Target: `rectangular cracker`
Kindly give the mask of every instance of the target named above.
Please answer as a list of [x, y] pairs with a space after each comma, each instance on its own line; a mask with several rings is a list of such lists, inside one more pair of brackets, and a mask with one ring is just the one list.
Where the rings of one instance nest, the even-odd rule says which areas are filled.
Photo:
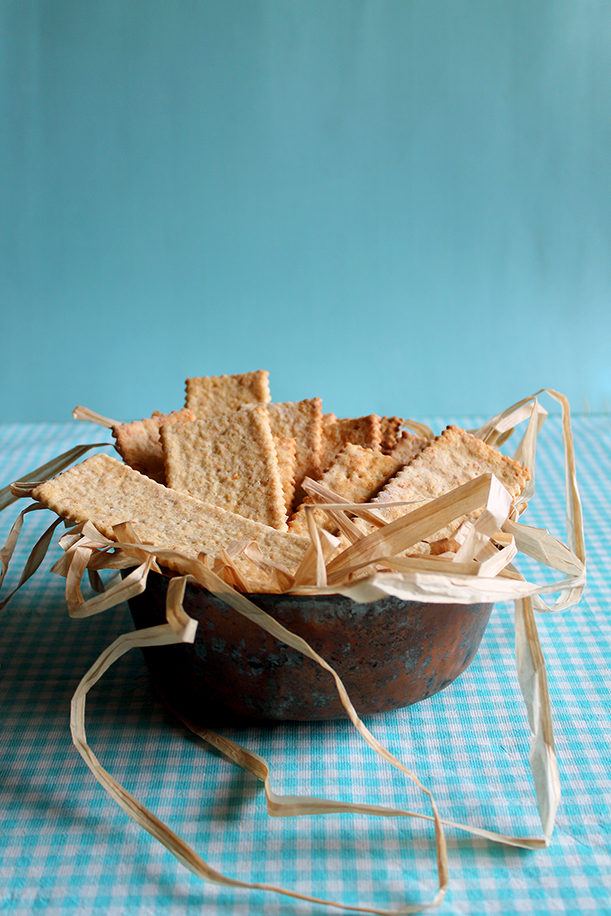
[[365, 417], [340, 419], [334, 418], [322, 423], [322, 452], [320, 466], [323, 472], [332, 465], [336, 457], [346, 444], [350, 443], [380, 452], [381, 442], [380, 417], [376, 415], [363, 416]]
[[199, 419], [204, 419], [234, 412], [241, 408], [270, 403], [271, 397], [269, 387], [269, 373], [263, 369], [248, 373], [210, 377], [195, 377], [186, 379], [186, 399], [185, 406], [193, 411]]
[[112, 434], [116, 441], [116, 449], [127, 465], [161, 484], [165, 483], [164, 457], [160, 436], [160, 428], [178, 423], [185, 423], [196, 419], [195, 414], [187, 408], [165, 414], [154, 411], [152, 417], [129, 423], [116, 424], [112, 428]]
[[296, 438], [282, 436], [273, 437], [278, 461], [278, 467], [283, 490], [284, 502], [287, 516], [291, 514], [295, 490]]
[[[486, 472], [491, 472], [499, 479], [514, 498], [521, 493], [531, 473], [516, 461], [487, 446], [484, 442], [456, 426], [449, 426], [433, 440], [407, 465], [392, 478], [373, 501], [380, 504], [380, 512], [387, 521], [392, 521], [407, 514], [419, 505], [383, 508], [385, 502], [404, 500], [426, 500], [440, 496]], [[467, 517], [456, 519], [450, 526], [435, 534], [431, 541], [452, 537]], [[425, 541], [410, 549], [410, 553], [427, 553], [430, 547]], [[479, 510], [468, 517], [473, 521], [483, 510]]]
[[[177, 550], [196, 558], [200, 552], [215, 554], [236, 540], [251, 539], [256, 542], [266, 559], [294, 573], [310, 543], [309, 539], [292, 536], [211, 505], [203, 503], [187, 495], [160, 485], [107, 455], [97, 454], [33, 489], [33, 497], [64, 518], [78, 524], [89, 519], [108, 539], [117, 540], [112, 526], [130, 520], [140, 542]], [[252, 591], [266, 591], [267, 577], [247, 558], [241, 556], [235, 561], [241, 573], [253, 584]]]
[[401, 460], [403, 465], [407, 464], [412, 460], [428, 445], [430, 440], [428, 438], [419, 436], [406, 430], [404, 430], [397, 440], [394, 446], [388, 453], [394, 457]]
[[387, 417], [385, 416], [380, 418], [381, 445], [381, 449], [384, 453], [388, 453], [396, 444], [398, 434], [405, 419], [397, 417]]
[[[400, 466], [394, 458], [349, 442], [339, 453], [331, 467], [319, 478], [322, 484], [352, 503], [365, 503], [370, 501], [379, 490], [396, 472]], [[289, 531], [304, 536], [308, 535], [305, 505], [312, 503], [312, 498], [306, 497], [289, 523]], [[318, 509], [313, 512], [315, 524], [335, 535], [339, 528], [324, 510]]]
[[296, 439], [295, 474], [296, 501], [301, 498], [301, 483], [306, 476], [317, 477], [320, 470], [320, 465], [322, 438], [322, 401], [319, 397], [295, 402], [288, 402], [268, 404], [266, 408], [270, 419], [271, 430], [274, 437], [287, 437]]
[[167, 486], [193, 497], [282, 531], [287, 531], [285, 504], [276, 451], [265, 406], [257, 407], [207, 419], [165, 427], [161, 431]]

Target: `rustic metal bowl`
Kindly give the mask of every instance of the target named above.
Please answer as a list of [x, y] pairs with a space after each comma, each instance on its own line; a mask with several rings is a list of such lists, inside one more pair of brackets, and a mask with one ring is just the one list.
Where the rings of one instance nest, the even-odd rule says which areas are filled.
[[[341, 595], [305, 596], [255, 594], [251, 600], [293, 632], [303, 637], [340, 675], [359, 716], [405, 707], [437, 693], [453, 682], [474, 658], [490, 617], [492, 604], [457, 605], [408, 602], [389, 596], [369, 604], [359, 604]], [[347, 718], [331, 675], [313, 661], [285, 645], [201, 587], [188, 584], [183, 605], [188, 614], [199, 621], [195, 643], [142, 649], [145, 660], [157, 690], [172, 709], [200, 725], [244, 724], [267, 721]], [[137, 629], [164, 623], [168, 578], [151, 572], [146, 591], [128, 602]]]

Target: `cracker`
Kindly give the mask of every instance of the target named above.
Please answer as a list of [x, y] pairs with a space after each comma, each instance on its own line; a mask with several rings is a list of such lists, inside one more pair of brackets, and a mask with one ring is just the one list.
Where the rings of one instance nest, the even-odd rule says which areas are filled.
[[[107, 455], [97, 454], [33, 489], [32, 497], [75, 524], [90, 520], [108, 539], [117, 540], [112, 526], [130, 520], [140, 542], [176, 550], [196, 559], [201, 552], [215, 554], [233, 542], [244, 539], [255, 540], [266, 559], [294, 573], [310, 544], [309, 540], [284, 533], [160, 485]], [[239, 556], [235, 564], [248, 581], [251, 591], [269, 591], [269, 580], [247, 557]], [[163, 564], [176, 569], [176, 564], [163, 560]]]
[[397, 436], [405, 419], [397, 417], [380, 417], [381, 449], [383, 452], [387, 453], [393, 448], [397, 441]]
[[268, 404], [266, 408], [268, 412], [273, 436], [295, 438], [296, 442], [295, 467], [295, 476], [296, 500], [301, 498], [301, 483], [306, 476], [317, 477], [320, 470], [322, 435], [322, 403], [320, 397], [299, 401]]
[[[352, 503], [367, 503], [398, 469], [397, 459], [352, 443], [348, 443], [338, 454], [334, 463], [320, 478], [320, 483]], [[289, 523], [289, 531], [307, 537], [308, 533], [305, 505], [313, 503], [313, 499], [307, 496]], [[313, 512], [315, 524], [334, 534], [338, 533], [338, 527], [324, 510], [318, 509]]]
[[160, 428], [178, 423], [195, 420], [196, 416], [191, 410], [185, 408], [166, 414], [154, 411], [152, 417], [130, 423], [114, 424], [111, 431], [116, 441], [116, 448], [127, 465], [161, 484], [165, 483], [164, 455], [160, 439]]
[[[407, 465], [392, 478], [373, 501], [380, 504], [380, 512], [387, 521], [392, 521], [410, 512], [417, 505], [383, 508], [384, 502], [403, 500], [428, 500], [442, 495], [486, 472], [491, 472], [499, 479], [514, 498], [520, 494], [530, 476], [530, 472], [516, 461], [491, 448], [482, 441], [456, 426], [449, 426], [433, 440]], [[451, 538], [467, 518], [473, 520], [481, 513], [481, 509], [467, 516], [457, 519], [431, 539]], [[410, 549], [410, 553], [428, 552], [428, 544], [422, 542]]]
[[402, 465], [406, 465], [418, 455], [429, 444], [430, 440], [425, 437], [421, 437], [408, 431], [403, 431], [401, 435], [397, 440], [394, 446], [388, 453], [397, 459], [401, 459]]
[[283, 531], [287, 530], [285, 505], [276, 451], [265, 406], [259, 406], [225, 415], [164, 428], [160, 433], [164, 450], [167, 485], [195, 498]]
[[284, 502], [287, 515], [291, 514], [295, 490], [296, 439], [284, 436], [273, 437], [278, 461], [278, 467], [283, 490]]
[[241, 408], [269, 403], [271, 399], [268, 380], [269, 374], [265, 369], [243, 374], [188, 378], [186, 382], [186, 407], [194, 411], [198, 418], [204, 419], [234, 412]]
[[340, 419], [329, 419], [322, 424], [322, 452], [320, 466], [323, 471], [330, 467], [336, 456], [346, 444], [351, 443], [359, 445], [364, 448], [379, 451], [381, 444], [380, 417], [376, 415], [363, 416], [365, 417]]

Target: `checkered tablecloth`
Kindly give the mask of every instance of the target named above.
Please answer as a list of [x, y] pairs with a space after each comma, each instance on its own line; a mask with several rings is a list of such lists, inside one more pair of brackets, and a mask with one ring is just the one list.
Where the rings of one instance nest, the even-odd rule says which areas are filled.
[[[126, 605], [85, 620], [70, 620], [65, 609], [64, 581], [48, 571], [61, 552], [55, 545], [36, 575], [1, 612], [0, 681], [2, 719], [0, 726], [0, 908], [4, 913], [93, 914], [210, 914], [214, 916], [285, 916], [339, 912], [259, 891], [229, 890], [200, 882], [116, 806], [94, 779], [70, 743], [69, 702], [82, 674], [117, 635], [133, 628]], [[262, 784], [193, 737], [163, 706], [153, 690], [138, 649], [119, 661], [89, 695], [87, 721], [89, 744], [112, 774], [197, 850], [212, 867], [243, 880], [277, 884], [351, 904], [396, 908], [433, 897], [436, 884], [433, 828], [424, 822], [345, 815], [276, 819], [267, 817]], [[563, 797], [551, 846], [537, 853], [513, 849], [448, 828], [450, 888], [439, 914], [611, 914], [611, 628], [608, 615], [611, 601], [611, 419], [603, 416], [574, 419], [579, 483], [585, 511], [589, 585], [578, 608], [537, 618], [547, 661]], [[377, 738], [412, 769], [433, 792], [443, 817], [509, 834], [541, 835], [528, 761], [529, 731], [515, 672], [512, 604], [497, 604], [477, 657], [467, 671], [444, 692], [408, 709], [368, 718], [365, 722]], [[344, 721], [224, 730], [225, 734], [263, 756], [274, 769], [273, 787], [278, 793], [315, 795], [429, 812], [423, 795], [367, 748], [352, 726]], [[77, 443], [109, 440], [107, 430], [78, 424], [0, 426], [0, 487]], [[537, 492], [524, 520], [565, 538], [564, 487], [559, 417], [546, 422], [538, 449]], [[30, 514], [0, 597], [16, 586], [26, 555], [52, 516], [41, 512]], [[0, 515], [0, 540], [3, 544], [20, 503]], [[461, 417], [427, 421], [438, 430], [450, 419], [471, 427], [475, 420]]]

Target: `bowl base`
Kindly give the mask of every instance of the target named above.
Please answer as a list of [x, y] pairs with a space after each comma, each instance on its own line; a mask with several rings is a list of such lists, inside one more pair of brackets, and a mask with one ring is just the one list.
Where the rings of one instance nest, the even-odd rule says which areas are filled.
[[[304, 638], [315, 651], [333, 667], [341, 679], [360, 717], [408, 706], [434, 695], [452, 683], [466, 668], [475, 655], [488, 622], [493, 604], [460, 605], [405, 602], [390, 595], [370, 604], [359, 604], [341, 595], [305, 596], [259, 594], [246, 597], [292, 632]], [[284, 644], [202, 587], [187, 585], [183, 608], [199, 622], [195, 643], [142, 649], [155, 686], [168, 705], [196, 724], [264, 724], [285, 720], [308, 721], [348, 718], [331, 674], [311, 659]], [[166, 577], [151, 572], [146, 591], [128, 601], [137, 629], [165, 623]]]

